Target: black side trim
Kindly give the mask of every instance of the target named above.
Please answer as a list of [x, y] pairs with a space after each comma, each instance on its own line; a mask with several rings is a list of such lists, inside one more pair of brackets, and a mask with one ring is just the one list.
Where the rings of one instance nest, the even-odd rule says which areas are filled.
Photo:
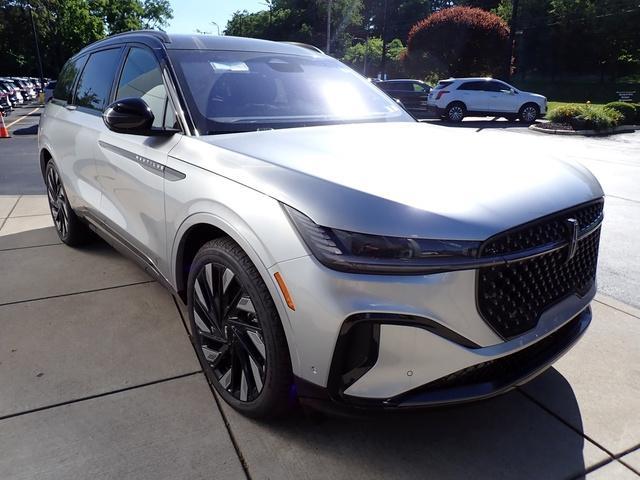
[[171, 284], [162, 273], [158, 270], [150, 259], [140, 252], [136, 248], [114, 231], [98, 218], [86, 211], [78, 211], [77, 213], [83, 218], [91, 230], [93, 231], [120, 253], [136, 262], [147, 273], [160, 283], [173, 294], [177, 295], [176, 291]]

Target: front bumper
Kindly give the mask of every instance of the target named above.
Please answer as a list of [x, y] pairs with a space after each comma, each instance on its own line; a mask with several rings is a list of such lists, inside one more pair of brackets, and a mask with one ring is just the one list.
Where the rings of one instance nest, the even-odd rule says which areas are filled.
[[[577, 315], [560, 327], [543, 338], [518, 350], [499, 356], [491, 356], [492, 347], [477, 349], [473, 354], [481, 356], [486, 354], [488, 359], [457, 371], [438, 379], [418, 386], [408, 391], [395, 396], [375, 398], [353, 396], [340, 388], [340, 380], [334, 377], [330, 380], [328, 388], [320, 388], [298, 378], [298, 393], [302, 401], [326, 409], [343, 412], [374, 410], [389, 410], [447, 406], [485, 399], [505, 393], [531, 380], [548, 368], [574, 345], [586, 331], [592, 319], [591, 307], [587, 306]], [[417, 373], [410, 370], [412, 376]]]

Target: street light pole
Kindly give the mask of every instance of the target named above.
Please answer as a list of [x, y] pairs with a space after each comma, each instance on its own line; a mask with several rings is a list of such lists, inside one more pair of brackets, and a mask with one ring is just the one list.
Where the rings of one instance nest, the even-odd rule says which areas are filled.
[[38, 60], [40, 81], [40, 97], [42, 101], [44, 94], [44, 81], [42, 63], [37, 34], [35, 23], [33, 15], [33, 9], [31, 5], [27, 4], [29, 9], [30, 15], [33, 31], [37, 56]]
[[330, 54], [331, 32], [331, 16], [332, 4], [332, 0], [327, 0], [328, 4], [327, 5], [327, 33], [326, 52], [324, 52], [328, 55]]

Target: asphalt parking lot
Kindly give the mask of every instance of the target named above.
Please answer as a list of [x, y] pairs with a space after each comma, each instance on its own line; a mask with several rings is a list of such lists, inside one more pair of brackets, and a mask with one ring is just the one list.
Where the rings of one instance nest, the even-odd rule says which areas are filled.
[[[553, 368], [528, 385], [496, 399], [460, 407], [359, 419], [327, 417], [300, 411], [277, 423], [260, 423], [243, 418], [214, 397], [200, 369], [187, 335], [181, 304], [134, 265], [101, 242], [80, 250], [61, 245], [51, 225], [37, 162], [35, 135], [38, 110], [9, 128], [13, 138], [0, 140], [0, 319], [0, 479], [119, 478], [148, 479], [201, 478], [347, 478], [351, 479], [416, 478], [539, 478], [638, 479], [640, 475], [640, 349], [640, 293], [640, 262], [632, 246], [640, 228], [640, 133], [601, 139], [568, 139], [532, 133], [520, 127], [471, 120], [456, 128], [473, 128], [481, 135], [509, 135], [521, 135], [523, 148], [535, 143], [543, 155], [547, 152], [583, 161], [600, 179], [608, 196], [599, 270], [600, 292], [594, 304], [594, 321], [582, 341]], [[32, 110], [23, 108], [9, 118], [8, 125]]]

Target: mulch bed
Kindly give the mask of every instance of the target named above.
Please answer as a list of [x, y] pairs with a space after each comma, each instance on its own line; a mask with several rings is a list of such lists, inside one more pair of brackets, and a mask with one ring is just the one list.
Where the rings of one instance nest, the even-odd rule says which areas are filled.
[[550, 130], [558, 130], [571, 131], [575, 131], [573, 127], [570, 125], [566, 124], [547, 122], [543, 122], [545, 123], [539, 122], [541, 123], [536, 123], [536, 127], [543, 129]]

